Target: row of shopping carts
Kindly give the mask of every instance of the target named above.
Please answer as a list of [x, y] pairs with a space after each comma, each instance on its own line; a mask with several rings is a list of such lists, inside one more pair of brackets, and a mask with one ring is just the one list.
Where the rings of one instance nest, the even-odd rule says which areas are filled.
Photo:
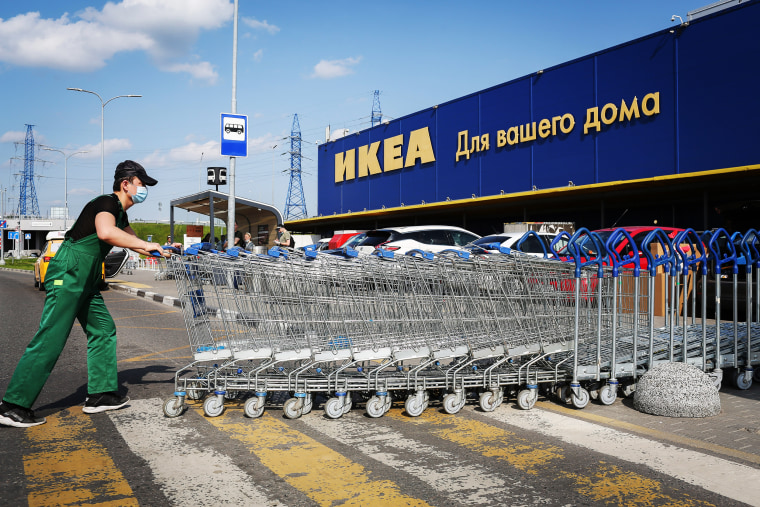
[[[440, 403], [447, 413], [456, 413], [470, 400], [476, 400], [482, 410], [491, 412], [507, 398], [514, 398], [519, 408], [531, 409], [540, 395], [556, 395], [563, 401], [582, 409], [594, 398], [607, 405], [632, 392], [637, 378], [658, 363], [677, 361], [692, 364], [711, 374], [718, 386], [729, 368], [736, 386], [747, 389], [755, 378], [753, 366], [760, 361], [759, 292], [751, 277], [760, 270], [759, 237], [754, 230], [732, 238], [722, 229], [705, 238], [689, 228], [672, 238], [658, 228], [637, 245], [624, 229], [617, 230], [604, 242], [597, 234], [582, 228], [574, 234], [560, 233], [552, 244], [553, 258], [540, 258], [506, 250], [492, 244], [489, 249], [449, 250], [435, 254], [416, 250], [400, 257], [378, 249], [373, 256], [346, 249], [329, 253], [272, 248], [265, 256], [235, 249], [222, 253], [201, 244], [169, 259], [166, 269], [176, 281], [194, 360], [175, 374], [175, 394], [164, 403], [164, 414], [176, 418], [186, 409], [186, 400], [202, 400], [205, 414], [213, 417], [222, 413], [227, 402], [241, 403], [248, 417], [259, 417], [267, 407], [281, 404], [287, 418], [297, 418], [321, 403], [326, 416], [337, 419], [360, 402], [370, 417], [381, 417], [396, 402], [403, 402], [408, 415], [419, 416], [431, 402]], [[697, 296], [696, 286], [707, 287], [708, 270], [719, 281], [729, 266], [736, 286], [742, 257], [746, 285], [746, 321], [720, 322], [720, 283], [715, 283], [716, 319], [707, 319], [707, 290]]]

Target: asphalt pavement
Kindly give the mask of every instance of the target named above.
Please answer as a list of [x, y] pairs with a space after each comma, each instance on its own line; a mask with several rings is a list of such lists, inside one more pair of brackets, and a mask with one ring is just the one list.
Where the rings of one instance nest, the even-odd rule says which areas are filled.
[[[590, 402], [586, 408], [579, 410], [552, 399], [537, 402], [537, 407], [639, 434], [676, 445], [700, 450], [709, 454], [730, 458], [756, 466], [760, 465], [760, 386], [757, 382], [747, 390], [740, 390], [732, 386], [730, 381], [724, 378], [723, 386], [720, 393], [721, 413], [712, 417], [696, 419], [688, 418], [673, 418], [644, 414], [634, 409], [632, 399], [618, 398], [610, 407]], [[111, 289], [123, 291], [170, 306], [180, 306], [177, 288], [174, 279], [166, 279], [161, 271], [139, 269], [120, 273], [110, 284]]]

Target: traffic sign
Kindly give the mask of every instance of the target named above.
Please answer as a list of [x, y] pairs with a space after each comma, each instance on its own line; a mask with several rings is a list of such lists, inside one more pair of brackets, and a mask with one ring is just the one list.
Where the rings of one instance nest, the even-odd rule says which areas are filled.
[[4, 229], [7, 228], [7, 220], [0, 220], [0, 229]]
[[243, 157], [247, 157], [247, 115], [242, 115], [223, 113], [221, 115], [221, 156]]
[[19, 238], [19, 232], [17, 231], [9, 231], [8, 234], [8, 239], [11, 240], [18, 240]]
[[25, 233], [25, 240], [27, 240], [31, 239], [31, 234], [29, 233]]

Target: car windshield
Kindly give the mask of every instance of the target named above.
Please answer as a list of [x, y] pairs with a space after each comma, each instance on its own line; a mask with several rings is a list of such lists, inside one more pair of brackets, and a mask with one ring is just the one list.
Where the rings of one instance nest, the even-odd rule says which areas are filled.
[[62, 241], [52, 241], [50, 245], [50, 253], [56, 253], [59, 248], [62, 244]]
[[391, 231], [379, 230], [369, 231], [366, 236], [357, 246], [366, 246], [375, 247], [382, 243], [387, 242], [390, 238], [392, 234]]
[[347, 241], [344, 246], [348, 247], [353, 248], [357, 246], [363, 241], [366, 236], [366, 234], [365, 233], [361, 233], [354, 236]]

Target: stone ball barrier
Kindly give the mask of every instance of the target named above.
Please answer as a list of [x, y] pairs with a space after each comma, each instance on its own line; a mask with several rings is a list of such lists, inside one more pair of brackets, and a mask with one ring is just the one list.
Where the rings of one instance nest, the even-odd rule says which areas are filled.
[[709, 376], [704, 372], [695, 366], [682, 363], [663, 363], [653, 367], [638, 380], [634, 396], [634, 408], [642, 412], [660, 416], [698, 418], [714, 416], [720, 413], [721, 408], [718, 390]]

